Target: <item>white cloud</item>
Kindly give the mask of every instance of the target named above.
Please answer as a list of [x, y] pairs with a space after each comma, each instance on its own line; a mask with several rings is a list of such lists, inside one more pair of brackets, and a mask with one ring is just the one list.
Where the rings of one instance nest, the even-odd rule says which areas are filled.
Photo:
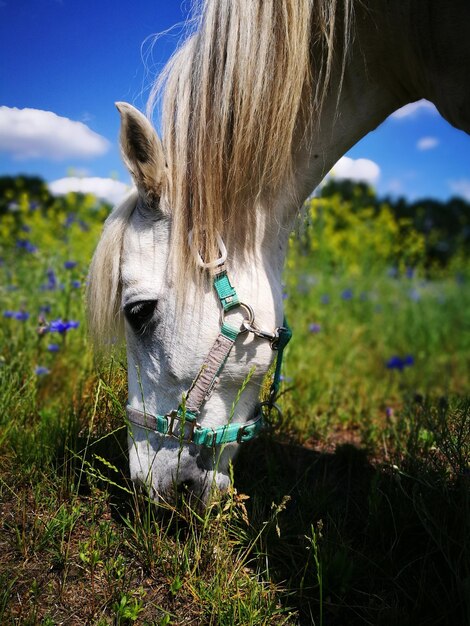
[[452, 192], [457, 195], [462, 197], [466, 200], [470, 202], [470, 179], [463, 178], [457, 180], [449, 181], [449, 186]]
[[423, 99], [418, 101], [408, 104], [404, 106], [392, 113], [390, 117], [394, 119], [402, 119], [406, 118], [415, 117], [422, 112], [437, 114], [438, 112], [435, 106], [430, 102]]
[[380, 167], [372, 160], [362, 158], [358, 159], [354, 159], [344, 156], [337, 162], [330, 172], [330, 174], [333, 178], [341, 180], [346, 179], [365, 182], [372, 185], [375, 185], [380, 175]]
[[421, 151], [424, 151], [432, 149], [438, 146], [440, 142], [437, 138], [429, 136], [425, 137], [423, 137], [419, 139], [416, 145], [417, 149]]
[[27, 108], [22, 109], [0, 106], [0, 150], [8, 153], [18, 160], [22, 160], [40, 158], [55, 161], [60, 161], [72, 158], [92, 158], [103, 155], [110, 147], [108, 140], [96, 133], [83, 123], [59, 116], [51, 111]]
[[118, 204], [130, 190], [130, 186], [122, 182], [110, 178], [90, 177], [84, 177], [82, 178], [74, 176], [75, 177], [66, 177], [49, 183], [48, 185], [51, 192], [55, 195], [64, 195], [70, 192], [78, 192], [86, 194], [92, 194], [99, 198], [107, 201], [113, 204]]

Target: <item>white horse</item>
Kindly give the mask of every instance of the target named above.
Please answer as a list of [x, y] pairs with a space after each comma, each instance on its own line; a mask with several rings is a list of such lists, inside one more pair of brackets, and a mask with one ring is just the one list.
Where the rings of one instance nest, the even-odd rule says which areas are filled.
[[302, 202], [345, 151], [399, 107], [425, 97], [432, 102], [451, 124], [470, 133], [470, 3], [466, 0], [443, 2], [436, 0], [285, 0], [281, 2], [205, 0], [197, 27], [168, 64], [156, 89], [163, 92], [162, 143], [146, 118], [128, 104], [120, 103], [122, 153], [137, 188], [109, 217], [91, 265], [88, 294], [90, 329], [100, 343], [115, 338], [124, 319], [128, 361], [130, 471], [132, 479], [145, 485], [154, 497], [171, 493], [181, 482], [205, 501], [212, 485], [223, 490], [229, 484], [228, 466], [240, 443], [254, 437], [260, 426], [259, 389], [276, 353], [276, 341], [284, 342], [281, 278], [289, 233]]

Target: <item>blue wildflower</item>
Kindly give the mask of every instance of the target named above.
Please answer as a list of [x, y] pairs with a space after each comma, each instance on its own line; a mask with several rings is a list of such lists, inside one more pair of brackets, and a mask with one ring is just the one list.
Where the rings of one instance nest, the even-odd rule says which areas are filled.
[[3, 317], [6, 318], [10, 319], [13, 318], [15, 316], [15, 312], [10, 310], [6, 310], [5, 312], [4, 310]]
[[394, 412], [392, 407], [386, 407], [386, 417], [389, 418], [393, 417]]
[[327, 294], [323, 294], [320, 299], [320, 302], [325, 305], [330, 303], [330, 296]]
[[30, 315], [28, 312], [24, 311], [17, 311], [19, 312], [15, 312], [14, 315], [15, 319], [19, 321], [26, 321], [29, 319]]
[[414, 363], [414, 358], [413, 356], [409, 354], [404, 357], [403, 362], [405, 367], [408, 366], [412, 366]]
[[51, 309], [51, 306], [49, 305], [41, 305], [40, 308], [40, 313], [50, 313]]
[[59, 351], [60, 349], [60, 348], [59, 344], [52, 343], [47, 345], [47, 350], [54, 353]]
[[28, 225], [24, 224], [21, 226], [21, 230], [24, 232], [30, 232], [31, 230], [31, 229]]
[[411, 354], [403, 358], [397, 355], [393, 355], [385, 364], [388, 369], [395, 369], [399, 371], [403, 371], [405, 367], [408, 367], [414, 364], [414, 358]]
[[401, 371], [403, 370], [404, 366], [404, 364], [400, 356], [395, 355], [390, 358], [386, 363], [386, 367], [389, 369], [397, 369]]
[[320, 332], [321, 330], [321, 325], [317, 323], [311, 323], [309, 326], [309, 330], [310, 332], [315, 334]]
[[408, 279], [412, 279], [414, 275], [414, 268], [410, 267], [407, 267], [405, 271], [405, 274]]
[[36, 201], [31, 201], [29, 207], [31, 211], [33, 211], [37, 210], [39, 207], [39, 203]]
[[53, 269], [48, 269], [46, 273], [47, 274], [47, 278], [48, 280], [46, 284], [41, 285], [41, 289], [44, 290], [49, 290], [54, 291], [57, 287], [57, 280], [56, 275]]
[[57, 332], [61, 334], [65, 334], [68, 330], [78, 328], [80, 322], [76, 321], [65, 321], [58, 319], [50, 322], [48, 330], [51, 332]]
[[39, 376], [45, 375], [50, 373], [50, 371], [47, 367], [41, 366], [37, 366], [35, 369], [35, 373], [38, 377]]
[[68, 270], [75, 268], [78, 262], [69, 260], [64, 262], [64, 268]]
[[37, 251], [37, 247], [32, 244], [29, 240], [19, 239], [16, 242], [16, 246], [21, 249], [23, 249], [27, 252], [31, 253], [35, 253]]
[[76, 221], [76, 217], [75, 213], [69, 213], [64, 224], [65, 227], [68, 228]]
[[50, 322], [49, 327], [49, 331], [52, 332], [57, 332], [62, 334], [66, 332], [68, 328], [67, 324], [60, 319], [58, 319]]
[[348, 288], [344, 290], [343, 290], [341, 294], [341, 298], [346, 301], [351, 300], [353, 297], [353, 293], [352, 289]]
[[81, 287], [81, 281], [77, 280], [73, 280], [71, 283], [71, 285], [72, 287], [77, 289]]

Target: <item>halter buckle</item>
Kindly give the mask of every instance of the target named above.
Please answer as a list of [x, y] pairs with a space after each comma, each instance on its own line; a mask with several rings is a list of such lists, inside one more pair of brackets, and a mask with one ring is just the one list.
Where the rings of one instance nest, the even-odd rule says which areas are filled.
[[[199, 425], [196, 420], [184, 419], [183, 432], [178, 434], [174, 433], [174, 426], [175, 420], [181, 423], [183, 421], [182, 417], [176, 409], [166, 414], [165, 416], [168, 422], [168, 430], [166, 435], [172, 437], [176, 439], [181, 440], [188, 442], [192, 442], [195, 430]], [[189, 436], [190, 437], [186, 438], [186, 427], [190, 428], [189, 429]]]

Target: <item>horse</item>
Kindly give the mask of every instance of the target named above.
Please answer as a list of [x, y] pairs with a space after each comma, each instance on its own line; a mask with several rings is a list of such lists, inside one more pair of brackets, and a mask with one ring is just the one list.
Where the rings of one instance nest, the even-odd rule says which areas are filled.
[[[154, 500], [173, 496], [182, 486], [205, 503], [212, 492], [229, 488], [230, 465], [240, 445], [256, 436], [263, 423], [263, 403], [259, 402], [260, 389], [276, 354], [281, 355], [289, 334], [284, 322], [281, 278], [289, 234], [303, 201], [349, 148], [398, 108], [424, 98], [432, 102], [451, 125], [470, 133], [470, 4], [465, 0], [444, 3], [437, 0], [285, 0], [281, 2], [205, 0], [186, 37], [152, 88], [147, 117], [127, 103], [116, 103], [121, 117], [121, 153], [136, 186], [127, 199], [110, 213], [91, 263], [87, 294], [90, 331], [98, 344], [107, 345], [125, 335], [128, 366], [128, 433], [131, 480], [145, 486]], [[149, 120], [156, 102], [162, 102], [161, 140]], [[280, 367], [280, 359], [267, 405], [274, 406]]]

